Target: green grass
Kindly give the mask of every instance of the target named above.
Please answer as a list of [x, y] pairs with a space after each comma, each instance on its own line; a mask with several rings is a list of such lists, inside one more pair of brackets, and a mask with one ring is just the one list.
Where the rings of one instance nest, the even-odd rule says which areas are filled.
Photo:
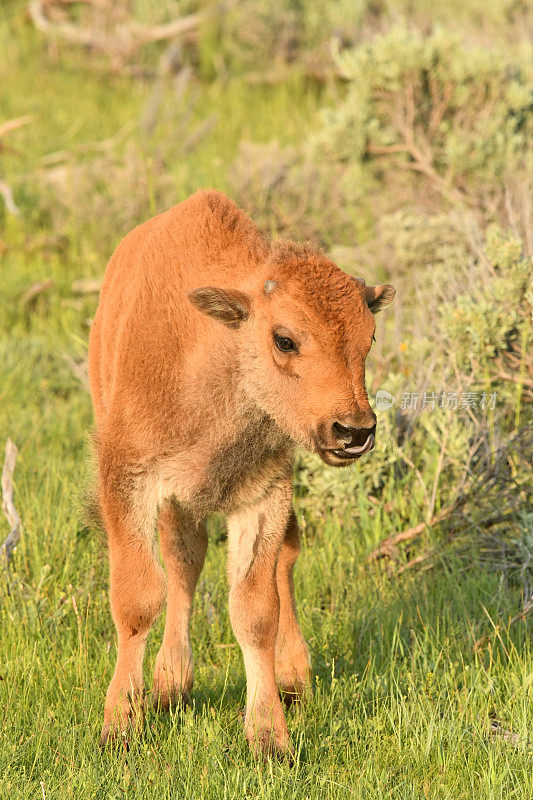
[[[97, 746], [103, 699], [113, 667], [115, 639], [107, 604], [105, 555], [76, 519], [75, 502], [83, 461], [82, 422], [89, 417], [87, 402], [70, 408], [78, 423], [78, 435], [51, 415], [42, 424], [55, 426], [49, 443], [23, 441], [18, 471], [17, 502], [26, 527], [17, 555], [17, 580], [2, 601], [0, 630], [2, 731], [0, 797], [37, 798], [42, 787], [46, 797], [334, 797], [530, 798], [531, 792], [532, 659], [530, 642], [523, 626], [491, 637], [491, 646], [482, 656], [473, 653], [473, 636], [485, 614], [494, 620], [510, 616], [510, 599], [494, 575], [464, 573], [453, 566], [397, 582], [361, 568], [373, 534], [347, 520], [325, 520], [322, 529], [307, 532], [297, 575], [297, 590], [302, 626], [311, 648], [316, 679], [313, 701], [288, 719], [298, 758], [295, 767], [257, 764], [246, 748], [239, 715], [244, 703], [244, 676], [240, 655], [232, 637], [226, 605], [225, 544], [213, 535], [198, 592], [192, 632], [197, 666], [193, 709], [168, 717], [149, 713], [144, 738], [134, 742], [130, 753], [100, 752]], [[492, 716], [521, 739], [519, 744], [488, 734]], [[162, 619], [152, 633], [146, 667], [147, 682], [162, 632]]]
[[[149, 138], [137, 127], [153, 86], [91, 70], [77, 53], [61, 48], [54, 54], [25, 22], [19, 4], [6, 4], [0, 13], [2, 119], [34, 112], [34, 122], [8, 138], [14, 149], [0, 153], [0, 170], [12, 184], [22, 214], [17, 220], [0, 211], [0, 443], [10, 436], [20, 448], [15, 474], [16, 503], [24, 525], [8, 592], [3, 582], [0, 603], [0, 798], [245, 798], [506, 798], [532, 798], [533, 652], [524, 622], [505, 629], [520, 600], [494, 572], [467, 569], [450, 559], [431, 570], [395, 579], [365, 566], [365, 557], [376, 542], [374, 507], [360, 494], [356, 517], [326, 515], [320, 525], [307, 520], [296, 579], [301, 625], [310, 646], [316, 678], [314, 696], [307, 706], [288, 715], [297, 756], [295, 765], [256, 762], [245, 746], [241, 717], [245, 694], [243, 665], [228, 620], [224, 541], [213, 523], [207, 561], [198, 588], [193, 623], [196, 681], [191, 710], [163, 717], [149, 711], [144, 737], [135, 740], [129, 753], [98, 750], [104, 695], [115, 661], [115, 634], [107, 603], [107, 560], [101, 546], [80, 521], [77, 505], [89, 472], [86, 441], [92, 424], [90, 400], [64, 358], [84, 356], [95, 297], [72, 297], [71, 281], [84, 275], [101, 274], [113, 246], [126, 232], [107, 219], [104, 239], [98, 235], [104, 220], [87, 218], [85, 226], [69, 221], [59, 230], [32, 182], [47, 154], [107, 138], [127, 124], [148, 165], [164, 146], [176, 201], [203, 184], [226, 188], [227, 169], [241, 139], [297, 141], [327, 97], [298, 79], [272, 87], [251, 87], [241, 80], [192, 86], [191, 127], [214, 115], [215, 124], [187, 155], [168, 144], [173, 130], [179, 131], [186, 103], [165, 84], [163, 109]], [[29, 305], [22, 304], [23, 293], [35, 280], [54, 279], [54, 286]], [[147, 684], [164, 625], [161, 618], [150, 637], [146, 667]], [[489, 645], [481, 654], [473, 651], [474, 638], [488, 631]], [[490, 734], [490, 722], [495, 719], [513, 738]], [[160, 210], [158, 193], [144, 198], [147, 209]], [[404, 508], [403, 488], [397, 487], [397, 508]], [[390, 528], [403, 523], [392, 510]], [[8, 534], [3, 518], [0, 533]]]

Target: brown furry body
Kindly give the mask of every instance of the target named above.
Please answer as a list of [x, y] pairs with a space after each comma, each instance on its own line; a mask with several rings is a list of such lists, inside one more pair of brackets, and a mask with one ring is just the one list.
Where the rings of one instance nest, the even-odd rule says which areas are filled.
[[[142, 661], [147, 635], [167, 596], [167, 619], [163, 643], [156, 662], [153, 691], [162, 707], [187, 698], [192, 685], [192, 658], [188, 632], [193, 593], [206, 553], [205, 515], [219, 510], [228, 515], [230, 611], [233, 628], [243, 652], [247, 676], [246, 736], [256, 749], [285, 752], [290, 746], [277, 686], [291, 695], [305, 693], [310, 685], [309, 654], [296, 620], [292, 574], [299, 547], [298, 528], [291, 508], [293, 451], [295, 442], [318, 452], [327, 463], [339, 465], [353, 461], [350, 449], [364, 439], [372, 447], [374, 419], [364, 387], [364, 365], [374, 328], [372, 313], [391, 300], [392, 287], [368, 287], [344, 274], [321, 253], [308, 246], [267, 242], [243, 212], [218, 192], [202, 192], [135, 229], [121, 242], [108, 267], [90, 339], [89, 361], [91, 388], [97, 427], [98, 496], [109, 544], [112, 611], [118, 634], [118, 661], [107, 695], [102, 740], [140, 722], [143, 698]], [[166, 579], [156, 558], [156, 524], [159, 529]], [[280, 343], [295, 345], [291, 352], [280, 351]]]

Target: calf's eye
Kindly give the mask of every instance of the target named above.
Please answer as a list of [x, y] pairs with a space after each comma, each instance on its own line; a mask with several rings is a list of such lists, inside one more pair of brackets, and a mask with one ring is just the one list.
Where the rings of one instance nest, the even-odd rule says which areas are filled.
[[284, 353], [289, 353], [297, 351], [297, 347], [293, 341], [290, 337], [274, 334], [274, 341], [277, 349]]

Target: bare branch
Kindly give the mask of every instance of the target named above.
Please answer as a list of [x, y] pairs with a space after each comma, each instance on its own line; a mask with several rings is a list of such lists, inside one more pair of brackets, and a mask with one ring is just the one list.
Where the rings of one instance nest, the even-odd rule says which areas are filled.
[[73, 282], [72, 287], [72, 292], [78, 294], [95, 294], [100, 292], [102, 285], [102, 280], [98, 278], [89, 278], [87, 279], [79, 279]]
[[[418, 565], [427, 561], [431, 558], [435, 551], [431, 549], [431, 551], [421, 554], [417, 556], [402, 566], [397, 570], [396, 574], [399, 575], [408, 570]], [[427, 569], [435, 565], [432, 561]]]
[[7, 182], [0, 180], [0, 194], [4, 201], [6, 207], [9, 212], [17, 217], [20, 213], [20, 211], [14, 200], [11, 188]]
[[458, 506], [459, 503], [458, 501], [443, 509], [429, 520], [406, 530], [392, 535], [388, 537], [368, 556], [367, 561], [370, 562], [383, 557], [393, 557], [399, 544], [409, 541], [419, 536], [427, 529], [439, 523], [451, 514]]
[[70, 23], [52, 23], [50, 19], [46, 16], [45, 9], [47, 4], [42, 0], [33, 0], [28, 7], [29, 15], [35, 27], [44, 34], [48, 34], [52, 33], [73, 43], [89, 47], [101, 49], [105, 49], [106, 42], [103, 38], [98, 42], [94, 36], [88, 31], [83, 30]]
[[23, 294], [20, 301], [23, 306], [30, 304], [36, 297], [54, 286], [56, 282], [52, 279], [47, 279], [33, 283]]
[[201, 22], [205, 15], [199, 12], [164, 24], [152, 26], [143, 26], [133, 21], [128, 24], [123, 24], [116, 27], [115, 35], [108, 35], [102, 30], [91, 30], [80, 27], [70, 22], [53, 22], [47, 14], [47, 8], [54, 4], [41, 0], [32, 0], [28, 7], [29, 15], [35, 27], [44, 34], [59, 37], [71, 43], [104, 53], [112, 57], [127, 58], [146, 44], [170, 39], [189, 37], [195, 35]]
[[21, 524], [20, 517], [14, 503], [14, 498], [13, 477], [18, 450], [15, 444], [8, 438], [6, 442], [5, 451], [5, 457], [2, 472], [1, 482], [2, 490], [2, 509], [7, 519], [10, 526], [10, 531], [1, 548], [0, 553], [0, 558], [3, 562], [3, 566], [7, 569], [21, 534]]
[[204, 16], [202, 13], [194, 13], [180, 19], [172, 21], [168, 23], [150, 27], [146, 27], [133, 23], [129, 26], [131, 32], [137, 40], [138, 45], [181, 37], [191, 33], [196, 32]]
[[[533, 597], [531, 597], [524, 605], [522, 609], [513, 616], [510, 620], [507, 627], [509, 628], [520, 620], [524, 620], [533, 610]], [[474, 642], [474, 650], [477, 651], [481, 650], [487, 643], [491, 637], [491, 633], [487, 633]], [[496, 626], [495, 630], [498, 635], [501, 626]]]
[[21, 117], [6, 121], [0, 125], [0, 139], [6, 134], [23, 126], [27, 124], [33, 120], [34, 115], [30, 114]]
[[490, 724], [489, 729], [492, 740], [496, 741], [499, 737], [512, 744], [518, 746], [522, 744], [522, 740], [520, 736], [512, 731], [505, 729], [500, 721], [496, 719], [493, 719]]

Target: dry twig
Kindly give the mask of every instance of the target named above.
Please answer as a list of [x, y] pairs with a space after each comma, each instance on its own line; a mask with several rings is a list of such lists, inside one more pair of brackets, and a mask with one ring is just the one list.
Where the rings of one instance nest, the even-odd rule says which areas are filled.
[[72, 292], [78, 294], [95, 294], [100, 292], [102, 285], [102, 280], [98, 278], [89, 278], [87, 279], [79, 279], [73, 282], [72, 287]]
[[456, 502], [446, 507], [430, 519], [404, 531], [392, 535], [388, 537], [368, 556], [367, 561], [370, 562], [383, 557], [393, 558], [396, 554], [398, 545], [405, 542], [410, 541], [420, 535], [427, 529], [439, 523], [451, 514], [459, 505], [459, 501]]
[[6, 134], [14, 130], [16, 130], [32, 121], [34, 116], [30, 114], [18, 118], [12, 119], [0, 124], [0, 139]]
[[[435, 551], [434, 548], [428, 552], [421, 554], [412, 559], [398, 568], [396, 574], [399, 575], [412, 568], [426, 562], [434, 555]], [[434, 562], [430, 562], [430, 564], [426, 565], [425, 569], [429, 569], [434, 566]]]
[[22, 295], [20, 301], [23, 306], [25, 306], [33, 302], [36, 297], [54, 286], [56, 282], [52, 279], [46, 279], [44, 280], [33, 283]]
[[3, 562], [3, 566], [7, 569], [21, 534], [21, 524], [20, 517], [14, 503], [14, 498], [13, 477], [18, 450], [15, 444], [8, 438], [6, 442], [5, 451], [5, 457], [2, 472], [1, 482], [2, 490], [2, 509], [7, 519], [10, 526], [10, 531], [2, 546], [0, 553], [0, 557]]
[[138, 50], [146, 44], [172, 39], [196, 36], [199, 26], [205, 14], [198, 12], [164, 24], [152, 26], [143, 26], [133, 20], [116, 26], [115, 35], [109, 35], [103, 30], [93, 30], [81, 27], [67, 21], [53, 21], [50, 12], [55, 3], [44, 0], [33, 0], [28, 7], [29, 16], [35, 27], [44, 34], [58, 37], [73, 44], [79, 45], [105, 54], [121, 61], [128, 59]]
[[[523, 608], [512, 617], [509, 622], [507, 628], [509, 628], [517, 622], [526, 618], [533, 610], [533, 596], [524, 604]], [[474, 650], [477, 651], [481, 650], [488, 642], [492, 634], [488, 633], [476, 640], [474, 644]], [[496, 626], [494, 630], [498, 633], [502, 626]]]
[[502, 723], [496, 719], [492, 719], [489, 726], [489, 731], [491, 739], [496, 742], [498, 738], [500, 738], [518, 747], [522, 742], [521, 738], [518, 734], [503, 727]]
[[7, 182], [3, 180], [0, 180], [0, 195], [3, 199], [6, 207], [8, 211], [12, 214], [16, 216], [20, 213], [20, 211], [14, 200], [11, 188]]
[[[20, 211], [14, 200], [11, 187], [6, 181], [0, 179], [0, 195], [3, 199], [6, 207], [9, 212], [15, 216], [17, 216], [20, 212]], [[21, 117], [6, 121], [0, 125], [0, 140], [6, 134], [19, 128], [27, 124], [33, 119], [33, 115], [26, 115]]]

